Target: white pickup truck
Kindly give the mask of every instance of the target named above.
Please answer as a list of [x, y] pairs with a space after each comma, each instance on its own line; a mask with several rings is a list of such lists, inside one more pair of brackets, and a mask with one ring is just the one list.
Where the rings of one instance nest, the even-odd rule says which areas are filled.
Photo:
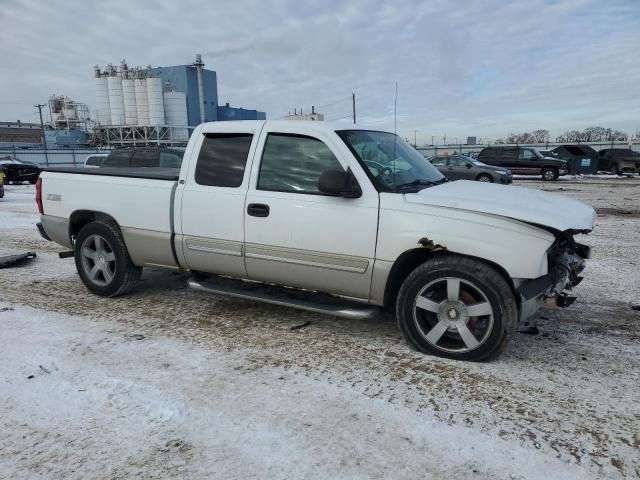
[[591, 231], [596, 217], [592, 207], [562, 196], [524, 188], [465, 181], [449, 182], [413, 148], [392, 133], [314, 122], [282, 121], [210, 122], [196, 128], [189, 141], [180, 170], [144, 169], [52, 169], [42, 173], [37, 190], [41, 235], [73, 250], [78, 273], [88, 289], [98, 295], [115, 296], [128, 292], [140, 277], [143, 266], [193, 272], [188, 283], [192, 288], [355, 318], [367, 318], [383, 308], [395, 310], [400, 327], [408, 342], [420, 351], [456, 359], [483, 360], [497, 355], [516, 326], [533, 319], [542, 306], [567, 306], [574, 300], [564, 292], [578, 284], [590, 248], [575, 242], [573, 236]]

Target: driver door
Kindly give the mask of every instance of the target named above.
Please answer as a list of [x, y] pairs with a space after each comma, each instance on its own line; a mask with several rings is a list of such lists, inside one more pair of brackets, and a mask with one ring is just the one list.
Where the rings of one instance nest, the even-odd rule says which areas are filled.
[[[292, 122], [294, 130], [288, 132], [286, 127], [270, 127], [268, 122], [262, 132], [251, 174], [250, 186], [245, 203], [245, 261], [248, 279], [315, 290], [367, 300], [369, 296], [377, 233], [378, 211], [378, 194], [347, 148], [337, 136], [310, 130], [308, 135], [302, 133], [298, 122]], [[362, 191], [361, 198], [347, 198], [324, 195], [317, 187], [321, 172], [328, 170], [348, 170], [352, 170]]]

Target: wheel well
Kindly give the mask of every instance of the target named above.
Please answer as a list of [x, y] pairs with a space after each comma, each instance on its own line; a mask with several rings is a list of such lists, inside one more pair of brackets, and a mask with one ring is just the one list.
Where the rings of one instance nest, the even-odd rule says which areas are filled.
[[444, 250], [437, 250], [435, 251], [424, 248], [416, 248], [405, 252], [396, 260], [388, 276], [384, 296], [384, 306], [387, 310], [395, 308], [395, 304], [398, 293], [403, 282], [414, 269], [423, 263], [434, 257], [444, 255], [454, 255], [462, 257], [466, 257], [484, 263], [498, 271], [505, 279], [511, 288], [519, 308], [519, 299], [513, 281], [505, 269], [496, 263], [477, 257], [457, 253]]
[[80, 210], [73, 212], [70, 218], [69, 229], [69, 236], [73, 239], [85, 225], [94, 221], [102, 220], [111, 223], [119, 228], [119, 226], [115, 219], [109, 215], [102, 212], [83, 210]]

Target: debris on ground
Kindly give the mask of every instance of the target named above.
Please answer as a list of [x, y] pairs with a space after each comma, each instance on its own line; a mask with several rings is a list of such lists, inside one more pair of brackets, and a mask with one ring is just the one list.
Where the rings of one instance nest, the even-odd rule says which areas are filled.
[[292, 331], [301, 329], [305, 328], [310, 325], [311, 325], [312, 321], [308, 321], [302, 324], [290, 327], [290, 331], [291, 329]]
[[21, 265], [37, 257], [35, 252], [28, 252], [24, 254], [11, 255], [5, 256], [0, 257], [0, 269], [13, 267]]

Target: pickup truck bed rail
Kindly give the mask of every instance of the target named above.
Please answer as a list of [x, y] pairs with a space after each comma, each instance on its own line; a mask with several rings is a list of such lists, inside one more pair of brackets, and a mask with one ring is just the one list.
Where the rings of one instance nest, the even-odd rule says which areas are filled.
[[174, 168], [158, 168], [154, 167], [144, 168], [120, 168], [114, 167], [96, 168], [48, 167], [43, 171], [51, 172], [87, 175], [112, 176], [117, 177], [138, 178], [173, 181], [177, 181], [179, 177], [180, 169]]

